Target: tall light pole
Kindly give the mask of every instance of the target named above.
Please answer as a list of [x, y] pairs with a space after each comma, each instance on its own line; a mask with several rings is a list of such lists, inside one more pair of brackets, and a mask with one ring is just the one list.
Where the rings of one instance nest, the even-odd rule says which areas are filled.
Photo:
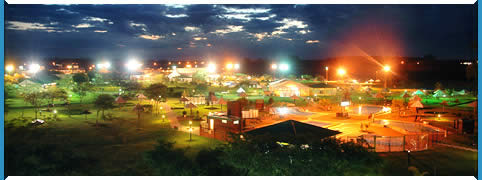
[[341, 78], [343, 81], [343, 77], [346, 73], [346, 70], [342, 68], [339, 68], [337, 71], [337, 73]]
[[327, 67], [326, 65], [325, 70], [326, 75], [325, 76], [326, 82], [327, 84], [328, 78], [328, 65]]
[[384, 86], [385, 90], [387, 87], [387, 83], [388, 73], [390, 70], [391, 69], [390, 66], [386, 65], [383, 67], [383, 71], [385, 72], [385, 77]]
[[272, 63], [271, 68], [273, 71], [273, 80], [277, 79], [276, 78], [276, 70], [278, 69], [278, 65], [277, 64], [273, 64]]

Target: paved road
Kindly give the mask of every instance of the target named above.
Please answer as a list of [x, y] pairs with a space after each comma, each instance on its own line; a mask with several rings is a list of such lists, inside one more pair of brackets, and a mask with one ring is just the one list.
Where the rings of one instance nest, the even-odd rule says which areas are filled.
[[[166, 104], [165, 108], [168, 113], [167, 114], [167, 118], [170, 122], [170, 125], [173, 129], [177, 127], [179, 131], [181, 131], [189, 133], [189, 126], [185, 126], [180, 123], [177, 118], [177, 114], [173, 111], [171, 111], [171, 108], [167, 105]], [[200, 128], [195, 126], [193, 126], [193, 134], [198, 135], [200, 134], [199, 131]]]

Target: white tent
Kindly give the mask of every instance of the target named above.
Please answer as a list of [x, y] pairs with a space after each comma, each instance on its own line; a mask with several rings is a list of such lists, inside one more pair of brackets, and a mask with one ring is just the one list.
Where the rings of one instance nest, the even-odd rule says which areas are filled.
[[181, 76], [182, 75], [178, 73], [176, 69], [174, 69], [172, 73], [168, 75], [169, 80], [170, 79]]
[[240, 93], [245, 92], [245, 90], [241, 87], [235, 92]]
[[446, 97], [445, 91], [444, 93], [442, 90], [436, 90], [434, 93], [433, 97]]
[[456, 96], [457, 95], [465, 95], [466, 93], [466, 91], [464, 90], [460, 90], [462, 91], [454, 91], [452, 95]]
[[414, 95], [420, 95], [418, 96], [422, 95], [425, 95], [425, 93], [419, 90], [418, 90], [413, 93], [411, 94]]

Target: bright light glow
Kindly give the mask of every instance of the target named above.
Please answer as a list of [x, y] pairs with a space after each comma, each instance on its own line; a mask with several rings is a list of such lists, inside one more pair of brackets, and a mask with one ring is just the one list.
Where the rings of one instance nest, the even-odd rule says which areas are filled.
[[53, 113], [56, 114], [57, 112], [57, 110], [53, 110]]
[[346, 74], [346, 70], [342, 68], [340, 68], [337, 70], [337, 74], [341, 76], [344, 76]]
[[192, 125], [192, 121], [189, 121], [189, 125]]
[[172, 68], [174, 71], [177, 67], [178, 66], [172, 66]]
[[271, 69], [276, 70], [278, 68], [277, 64], [272, 64], [271, 67]]
[[187, 67], [185, 68], [189, 68], [193, 67], [189, 64], [185, 66]]
[[349, 106], [350, 102], [348, 101], [343, 101], [343, 103], [342, 101], [340, 105], [344, 107], [347, 106]]
[[36, 72], [40, 71], [40, 65], [35, 63], [29, 65], [29, 70], [27, 70], [31, 73], [38, 73]]
[[385, 112], [390, 112], [391, 110], [391, 108], [389, 107], [382, 107], [382, 111]]
[[97, 67], [100, 69], [109, 69], [111, 66], [110, 62], [106, 61], [103, 62], [98, 64], [97, 63]]
[[129, 71], [135, 71], [139, 69], [142, 65], [143, 64], [140, 64], [137, 60], [133, 59], [131, 59], [131, 61], [130, 59], [126, 65]]
[[216, 71], [216, 65], [214, 63], [210, 63], [208, 66], [208, 72], [213, 73]]
[[234, 68], [235, 70], [239, 70], [240, 69], [240, 65], [238, 64], [234, 64]]
[[288, 113], [288, 108], [284, 107], [280, 107], [282, 108], [278, 108], [278, 111], [280, 115], [284, 115]]
[[233, 64], [229, 63], [227, 64], [226, 65], [226, 69], [231, 70], [233, 68]]
[[328, 71], [328, 66], [327, 67], [326, 65], [325, 70]]
[[15, 69], [13, 65], [7, 65], [5, 68], [5, 69], [7, 72], [11, 72]]
[[442, 117], [441, 116], [441, 114], [438, 114], [438, 118]]
[[281, 64], [280, 66], [280, 70], [283, 71], [285, 71], [289, 69], [289, 66], [286, 64]]
[[68, 65], [67, 68], [70, 69], [73, 67], [70, 65]]
[[385, 72], [389, 72], [391, 68], [391, 67], [387, 65], [383, 67], [383, 69]]

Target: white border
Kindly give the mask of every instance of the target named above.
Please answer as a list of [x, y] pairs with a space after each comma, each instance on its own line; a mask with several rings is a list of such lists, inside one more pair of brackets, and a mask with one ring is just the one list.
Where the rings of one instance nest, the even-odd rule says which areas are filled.
[[474, 4], [477, 0], [294, 0], [271, 0], [226, 0], [7, 0], [6, 2], [10, 4]]

